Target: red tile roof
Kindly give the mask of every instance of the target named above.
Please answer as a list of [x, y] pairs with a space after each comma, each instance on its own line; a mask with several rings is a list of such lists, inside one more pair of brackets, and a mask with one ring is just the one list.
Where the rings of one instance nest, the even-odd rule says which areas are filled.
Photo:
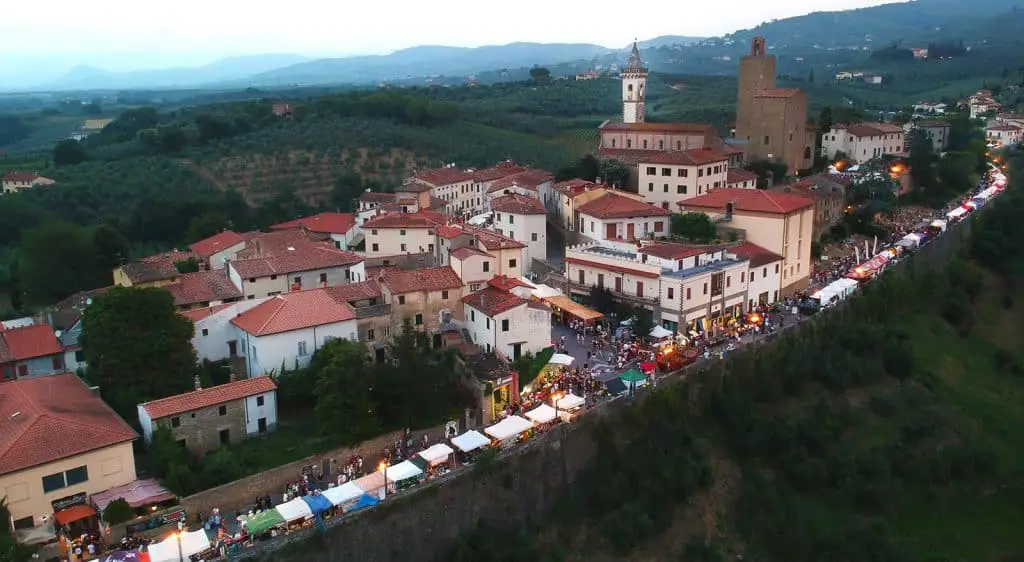
[[603, 187], [602, 185], [589, 181], [576, 178], [553, 184], [552, 188], [557, 191], [571, 198], [587, 192], [591, 190]]
[[600, 130], [631, 132], [646, 132], [688, 134], [716, 135], [715, 129], [711, 124], [695, 123], [625, 123], [608, 121], [600, 126]]
[[758, 92], [755, 97], [766, 98], [789, 98], [797, 95], [801, 93], [800, 89], [792, 88], [776, 88], [772, 89], [768, 89]]
[[383, 276], [383, 284], [392, 295], [415, 292], [432, 292], [450, 289], [457, 289], [463, 286], [461, 279], [449, 265], [444, 267], [430, 268], [415, 270], [403, 270], [399, 269], [385, 272]]
[[660, 274], [631, 268], [572, 257], [565, 257], [565, 263], [574, 264], [617, 273], [622, 273], [642, 277], [654, 279], [659, 278]]
[[525, 244], [493, 231], [480, 227], [465, 225], [464, 228], [473, 234], [482, 246], [488, 250], [496, 250], [526, 248]]
[[705, 149], [660, 152], [651, 155], [640, 160], [641, 164], [647, 163], [676, 165], [687, 166], [701, 166], [719, 162], [724, 163], [728, 161], [727, 156], [712, 150]]
[[350, 303], [365, 300], [370, 300], [381, 297], [381, 289], [379, 284], [374, 279], [357, 283], [352, 283], [330, 287], [324, 289], [327, 293], [340, 302]]
[[736, 255], [742, 259], [748, 259], [750, 262], [750, 267], [760, 267], [772, 263], [783, 260], [782, 256], [750, 242], [745, 242], [738, 246], [725, 251]]
[[488, 191], [490, 193], [513, 187], [518, 187], [535, 191], [539, 188], [540, 185], [553, 180], [554, 176], [549, 172], [542, 170], [531, 169], [503, 177], [494, 181]]
[[362, 262], [363, 258], [353, 253], [322, 245], [310, 244], [297, 244], [292, 251], [286, 251], [278, 255], [238, 260], [229, 263], [229, 267], [233, 268], [242, 279], [256, 278], [297, 272], [348, 266]]
[[601, 219], [639, 217], [646, 217], [667, 216], [671, 215], [669, 211], [653, 205], [614, 193], [608, 193], [579, 207], [577, 211], [582, 214]]
[[212, 301], [222, 301], [242, 298], [243, 294], [231, 281], [225, 269], [218, 269], [191, 273], [182, 275], [175, 283], [161, 287], [172, 295], [175, 306], [183, 306]]
[[547, 211], [541, 201], [535, 198], [517, 194], [511, 194], [493, 198], [490, 204], [492, 211], [526, 215], [546, 215]]
[[506, 275], [497, 275], [488, 281], [488, 285], [499, 289], [503, 291], [510, 291], [514, 288], [519, 287], [534, 289], [534, 286], [519, 279], [514, 277], [510, 277]]
[[245, 238], [241, 235], [231, 230], [226, 230], [207, 238], [199, 241], [190, 245], [190, 249], [200, 257], [207, 259], [216, 253], [245, 242]]
[[93, 393], [76, 374], [66, 373], [50, 376], [21, 379], [0, 384], [0, 474], [7, 474], [137, 439], [137, 434], [97, 394]]
[[726, 178], [727, 185], [729, 185], [746, 181], [752, 181], [755, 185], [758, 178], [757, 174], [743, 169], [729, 169], [727, 173], [727, 180]]
[[995, 131], [1018, 131], [1022, 129], [1016, 125], [1008, 124], [1000, 124], [998, 125], [988, 126], [986, 130]]
[[47, 324], [43, 323], [18, 328], [4, 329], [0, 332], [2, 347], [0, 351], [0, 361], [4, 362], [19, 361], [58, 354], [64, 352], [52, 328]]
[[380, 203], [385, 202], [391, 202], [395, 201], [396, 197], [394, 193], [383, 193], [366, 191], [359, 196], [359, 201]]
[[841, 130], [845, 130], [850, 134], [856, 137], [878, 136], [897, 133], [901, 134], [905, 133], [902, 127], [883, 123], [856, 123], [852, 124], [841, 124], [833, 126], [834, 129]]
[[492, 318], [498, 315], [528, 303], [526, 299], [521, 298], [511, 293], [489, 285], [483, 289], [462, 298], [462, 302], [478, 310], [487, 316]]
[[526, 168], [519, 167], [509, 163], [505, 163], [495, 167], [478, 170], [472, 172], [474, 181], [480, 183], [493, 181], [527, 171]]
[[471, 246], [462, 246], [450, 252], [451, 256], [460, 260], [464, 260], [472, 256], [481, 256], [490, 258], [494, 258], [494, 256], [479, 249]]
[[447, 167], [422, 171], [413, 175], [410, 179], [439, 187], [458, 183], [474, 181], [474, 174], [454, 167], [448, 168]]
[[239, 252], [236, 259], [246, 259], [260, 257], [269, 257], [278, 255], [294, 253], [295, 249], [312, 245], [319, 245], [334, 248], [334, 244], [327, 235], [303, 229], [291, 229], [274, 231], [266, 233], [247, 233], [242, 235], [246, 238], [247, 246]]
[[673, 243], [650, 243], [642, 246], [639, 250], [640, 253], [671, 260], [678, 260], [699, 255], [710, 251], [707, 247], [701, 246], [695, 246]]
[[703, 195], [688, 199], [679, 203], [680, 207], [687, 209], [712, 209], [724, 211], [728, 203], [732, 203], [734, 211], [779, 214], [789, 214], [814, 205], [814, 200], [805, 197], [756, 189], [745, 189], [727, 188], [725, 189], [714, 189]]
[[284, 230], [302, 227], [314, 232], [333, 234], [346, 234], [356, 225], [356, 216], [352, 213], [343, 213], [326, 212], [289, 221], [271, 226], [270, 228], [274, 230]]
[[255, 378], [243, 379], [212, 387], [189, 392], [141, 404], [148, 414], [151, 420], [156, 420], [189, 412], [196, 411], [257, 395], [275, 391], [277, 387], [273, 379], [268, 376], [260, 376]]
[[7, 173], [2, 177], [2, 181], [27, 182], [31, 182], [42, 177], [38, 173], [28, 172], [13, 171]]
[[599, 157], [607, 159], [616, 159], [631, 164], [638, 164], [646, 159], [665, 152], [664, 150], [651, 150], [627, 148], [609, 148], [601, 147], [598, 151]]
[[434, 229], [439, 225], [444, 223], [443, 214], [422, 212], [410, 213], [393, 212], [381, 214], [374, 217], [367, 221], [363, 224], [363, 229], [385, 229], [389, 228], [408, 229]]
[[231, 322], [243, 330], [255, 336], [269, 335], [352, 320], [355, 316], [353, 309], [346, 303], [337, 301], [325, 287], [280, 294], [233, 318]]
[[194, 323], [213, 315], [231, 306], [236, 303], [224, 303], [218, 305], [179, 312], [180, 314]]
[[148, 261], [140, 260], [122, 265], [121, 270], [128, 279], [133, 283], [143, 283], [171, 279], [181, 275], [172, 261]]

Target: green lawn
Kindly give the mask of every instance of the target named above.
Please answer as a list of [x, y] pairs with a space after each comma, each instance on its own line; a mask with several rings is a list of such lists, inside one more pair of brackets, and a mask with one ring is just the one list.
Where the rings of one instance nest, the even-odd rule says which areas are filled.
[[317, 422], [312, 412], [306, 414], [291, 414], [280, 419], [276, 431], [262, 437], [254, 438], [232, 445], [228, 448], [248, 473], [252, 474], [299, 460], [303, 458], [324, 452], [338, 446], [338, 442], [331, 438], [321, 436]]

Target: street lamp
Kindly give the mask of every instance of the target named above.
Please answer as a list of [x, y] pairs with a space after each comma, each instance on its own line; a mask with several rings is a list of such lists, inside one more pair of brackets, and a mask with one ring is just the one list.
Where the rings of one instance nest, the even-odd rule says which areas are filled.
[[387, 461], [381, 461], [378, 466], [378, 470], [381, 471], [384, 477], [384, 485], [383, 489], [384, 491], [384, 495], [382, 499], [386, 499], [387, 495], [387, 488], [388, 484], [387, 479], [387, 471], [388, 465]]
[[179, 562], [184, 562], [182, 538], [183, 531], [179, 530], [178, 532], [174, 533], [177, 541], [179, 558]]

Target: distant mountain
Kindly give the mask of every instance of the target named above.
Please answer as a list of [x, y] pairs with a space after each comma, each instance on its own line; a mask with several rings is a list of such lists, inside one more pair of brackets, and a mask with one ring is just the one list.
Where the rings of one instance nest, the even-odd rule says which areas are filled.
[[410, 77], [451, 76], [465, 76], [487, 71], [506, 68], [517, 68], [552, 64], [604, 55], [612, 50], [593, 44], [560, 44], [514, 43], [508, 45], [471, 48], [436, 46], [420, 46], [402, 50], [387, 55], [363, 56], [314, 60], [262, 73], [251, 78], [252, 84], [270, 86], [286, 84], [373, 83]]
[[665, 46], [684, 45], [688, 45], [699, 42], [707, 38], [705, 37], [684, 36], [672, 35], [665, 35], [642, 41], [638, 41], [638, 45], [641, 49], [656, 48]]
[[251, 76], [277, 68], [284, 67], [311, 60], [307, 57], [290, 54], [262, 54], [226, 58], [201, 66], [118, 72], [112, 72], [85, 65], [76, 67], [63, 76], [51, 82], [39, 85], [36, 89], [47, 90], [134, 89], [191, 88], [226, 81], [243, 81]]
[[750, 29], [737, 31], [725, 37], [745, 46], [753, 36], [764, 36], [770, 46], [782, 49], [797, 49], [806, 47], [833, 48], [861, 47], [874, 45], [881, 46], [892, 42], [922, 35], [938, 28], [957, 25], [963, 20], [990, 17], [1007, 12], [1017, 6], [1024, 6], [1024, 0], [915, 0], [852, 10], [832, 12], [820, 12], [768, 22]]

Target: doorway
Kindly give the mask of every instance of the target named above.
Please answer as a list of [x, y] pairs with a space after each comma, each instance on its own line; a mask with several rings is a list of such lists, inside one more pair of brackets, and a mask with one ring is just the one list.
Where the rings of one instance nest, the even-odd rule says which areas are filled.
[[237, 341], [233, 340], [227, 343], [229, 350], [229, 357], [237, 357]]
[[513, 346], [513, 360], [517, 360], [521, 357], [522, 353], [522, 343], [514, 343]]

